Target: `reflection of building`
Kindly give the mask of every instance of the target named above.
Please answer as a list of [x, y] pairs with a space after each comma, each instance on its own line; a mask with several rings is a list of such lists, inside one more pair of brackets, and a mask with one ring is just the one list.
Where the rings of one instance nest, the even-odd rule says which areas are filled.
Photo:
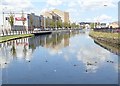
[[[3, 58], [0, 58], [0, 70], [1, 68], [5, 68], [7, 65], [5, 63], [8, 63], [8, 61], [6, 61], [6, 59], [3, 59], [4, 57]], [[1, 71], [1, 70], [0, 71]]]
[[70, 46], [69, 45], [69, 35], [67, 34], [68, 35], [64, 35], [64, 47]]
[[65, 34], [67, 33], [63, 34], [54, 34], [48, 35], [38, 36], [34, 38], [29, 38], [29, 42], [30, 48], [36, 49], [36, 47], [43, 46], [41, 47], [51, 48], [53, 50], [57, 50], [57, 51], [61, 49], [62, 48], [69, 46], [69, 34]]

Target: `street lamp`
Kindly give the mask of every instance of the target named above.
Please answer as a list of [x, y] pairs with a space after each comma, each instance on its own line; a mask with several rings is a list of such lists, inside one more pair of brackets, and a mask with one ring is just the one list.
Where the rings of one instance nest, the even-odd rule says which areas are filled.
[[6, 7], [5, 7], [2, 9], [3, 17], [3, 26], [2, 24], [4, 30], [4, 13], [5, 15], [4, 10], [8, 8]]
[[[99, 29], [99, 19], [101, 18], [98, 18], [97, 21], [97, 26]], [[94, 28], [96, 28], [96, 23], [94, 21]], [[102, 6], [106, 7], [109, 5], [105, 4]]]
[[46, 19], [44, 15], [44, 31], [46, 27]]

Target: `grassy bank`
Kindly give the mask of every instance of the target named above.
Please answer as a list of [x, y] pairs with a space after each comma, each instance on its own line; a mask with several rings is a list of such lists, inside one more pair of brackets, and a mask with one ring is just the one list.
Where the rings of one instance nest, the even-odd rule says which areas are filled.
[[91, 36], [99, 38], [105, 38], [118, 39], [120, 35], [120, 33], [113, 33], [101, 32], [92, 31], [90, 32], [90, 36]]
[[0, 43], [11, 40], [16, 39], [28, 37], [35, 36], [32, 34], [22, 34], [20, 35], [16, 35], [8, 36], [4, 36], [0, 37]]
[[109, 43], [116, 44], [120, 44], [119, 41], [120, 43], [120, 34], [118, 33], [113, 33], [101, 32], [91, 31], [89, 34], [90, 36], [97, 40], [102, 41]]

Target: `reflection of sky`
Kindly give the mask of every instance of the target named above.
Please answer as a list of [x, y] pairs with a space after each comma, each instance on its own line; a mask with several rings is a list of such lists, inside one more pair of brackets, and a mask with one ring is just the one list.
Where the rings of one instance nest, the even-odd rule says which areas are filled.
[[[68, 47], [64, 49], [63, 48], [56, 51], [58, 52], [53, 54], [55, 55], [59, 53], [59, 52], [63, 52], [60, 54], [65, 54], [63, 55], [65, 60], [68, 61], [73, 59], [71, 58], [76, 58], [76, 59], [84, 64], [86, 69], [90, 70], [92, 72], [96, 72], [98, 68], [102, 65], [103, 65], [108, 61], [115, 61], [116, 64], [113, 65], [115, 70], [117, 71], [118, 67], [117, 66], [118, 61], [117, 63], [117, 57], [118, 56], [114, 55], [105, 49], [95, 44], [93, 40], [91, 42], [91, 38], [87, 35], [82, 34], [78, 37], [79, 36], [72, 37], [70, 38], [70, 42], [69, 47]], [[93, 65], [87, 65], [87, 63], [91, 63]], [[49, 51], [50, 54], [54, 52], [53, 51]]]
[[[0, 66], [0, 86], [2, 85], [2, 68]], [[1, 63], [1, 62], [0, 61], [0, 63]]]

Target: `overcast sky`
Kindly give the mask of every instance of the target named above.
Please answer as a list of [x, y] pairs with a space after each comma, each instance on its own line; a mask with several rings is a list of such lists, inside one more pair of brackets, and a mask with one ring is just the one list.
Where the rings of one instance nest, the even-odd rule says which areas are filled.
[[[79, 22], [88, 21], [86, 22], [92, 21], [109, 22], [117, 21], [118, 19], [118, 1], [120, 0], [0, 0], [1, 3], [0, 4], [1, 15], [0, 16], [0, 21], [2, 18], [2, 14], [3, 8], [5, 12], [9, 12], [10, 10], [16, 12], [14, 11], [19, 12], [21, 12], [21, 10], [25, 10], [23, 11], [29, 13], [33, 12], [38, 15], [39, 15], [43, 12], [47, 10], [50, 10], [55, 8], [58, 9], [69, 12], [70, 14], [70, 20], [73, 22]], [[106, 5], [108, 6], [103, 6]]]

